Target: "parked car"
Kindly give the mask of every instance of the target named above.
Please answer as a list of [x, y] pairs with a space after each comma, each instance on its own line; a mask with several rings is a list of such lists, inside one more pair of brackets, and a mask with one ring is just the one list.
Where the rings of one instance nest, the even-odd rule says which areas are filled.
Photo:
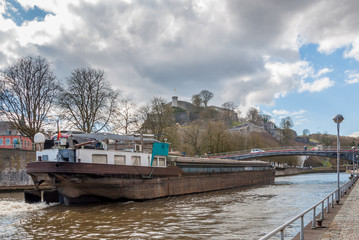
[[254, 149], [252, 149], [250, 153], [254, 153], [265, 152], [263, 150], [256, 148]]

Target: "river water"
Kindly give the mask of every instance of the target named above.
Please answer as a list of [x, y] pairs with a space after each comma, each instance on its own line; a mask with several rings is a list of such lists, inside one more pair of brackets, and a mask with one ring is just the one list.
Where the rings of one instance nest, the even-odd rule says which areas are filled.
[[[85, 205], [65, 206], [56, 204], [48, 205], [43, 203], [35, 204], [28, 204], [24, 203], [22, 192], [0, 193], [0, 239], [246, 239], [258, 239], [266, 233], [271, 231], [291, 218], [309, 208], [335, 190], [337, 183], [337, 173], [327, 173], [325, 174], [311, 174], [277, 178], [274, 185], [241, 189], [235, 189], [173, 197], [164, 198], [140, 202], [133, 201]], [[285, 231], [288, 240], [299, 232], [299, 221]], [[341, 185], [348, 181], [349, 174], [341, 173]], [[304, 219], [307, 224], [311, 219], [311, 213]]]

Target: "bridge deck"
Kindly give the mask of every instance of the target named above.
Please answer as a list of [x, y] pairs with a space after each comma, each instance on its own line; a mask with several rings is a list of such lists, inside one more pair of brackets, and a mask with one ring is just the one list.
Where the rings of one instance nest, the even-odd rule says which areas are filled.
[[[227, 159], [234, 159], [238, 160], [255, 159], [269, 157], [283, 156], [300, 155], [311, 156], [309, 155], [316, 156], [320, 156], [325, 157], [336, 158], [337, 156], [337, 151], [335, 150], [297, 150], [290, 149], [286, 150], [273, 150], [254, 153], [229, 154], [227, 155], [217, 156], [214, 158]], [[351, 150], [341, 150], [340, 153], [340, 158], [345, 160], [352, 161], [353, 161], [353, 151]], [[359, 151], [356, 150], [354, 153], [354, 160], [355, 162], [359, 162]]]

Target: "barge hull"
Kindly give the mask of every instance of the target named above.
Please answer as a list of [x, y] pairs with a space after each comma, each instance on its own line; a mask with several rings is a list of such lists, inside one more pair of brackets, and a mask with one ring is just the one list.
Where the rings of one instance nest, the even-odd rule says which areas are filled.
[[[113, 200], [120, 199], [143, 200], [158, 198], [162, 197], [205, 192], [232, 188], [258, 185], [273, 184], [275, 176], [274, 170], [256, 171], [246, 171], [219, 173], [198, 173], [192, 174], [184, 173], [179, 167], [172, 167], [171, 170], [163, 168], [162, 170], [153, 171], [152, 177], [145, 178], [140, 172], [150, 173], [150, 169], [139, 168], [130, 175], [128, 173], [128, 169], [126, 169], [126, 174], [114, 174], [110, 168], [108, 173], [106, 169], [101, 170], [102, 174], [93, 174], [93, 170], [85, 165], [76, 165], [71, 169], [72, 173], [62, 171], [60, 166], [55, 163], [44, 163], [28, 166], [28, 172], [37, 182], [51, 181], [62, 196], [66, 198], [66, 203], [76, 202], [79, 198], [82, 202], [86, 202], [86, 196], [94, 196]], [[64, 169], [68, 169], [67, 164], [63, 164]], [[45, 171], [44, 166], [47, 166]]]

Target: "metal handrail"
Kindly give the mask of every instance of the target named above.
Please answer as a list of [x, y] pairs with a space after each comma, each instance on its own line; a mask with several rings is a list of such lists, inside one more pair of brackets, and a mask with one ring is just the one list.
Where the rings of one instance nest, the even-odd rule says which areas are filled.
[[264, 240], [269, 239], [274, 236], [278, 233], [280, 233], [280, 240], [284, 240], [284, 230], [291, 224], [299, 219], [301, 220], [300, 235], [300, 239], [303, 240], [304, 238], [304, 216], [308, 213], [313, 210], [312, 229], [316, 229], [316, 209], [320, 204], [321, 206], [321, 215], [319, 221], [325, 220], [324, 219], [324, 202], [327, 201], [327, 205], [326, 212], [329, 213], [330, 205], [330, 197], [331, 199], [331, 207], [334, 208], [334, 194], [338, 193], [342, 196], [344, 196], [349, 188], [357, 181], [358, 177], [359, 176], [354, 176], [352, 179], [339, 188], [338, 188], [323, 199], [305, 211], [294, 217], [282, 225], [267, 234], [259, 239], [260, 240]]

